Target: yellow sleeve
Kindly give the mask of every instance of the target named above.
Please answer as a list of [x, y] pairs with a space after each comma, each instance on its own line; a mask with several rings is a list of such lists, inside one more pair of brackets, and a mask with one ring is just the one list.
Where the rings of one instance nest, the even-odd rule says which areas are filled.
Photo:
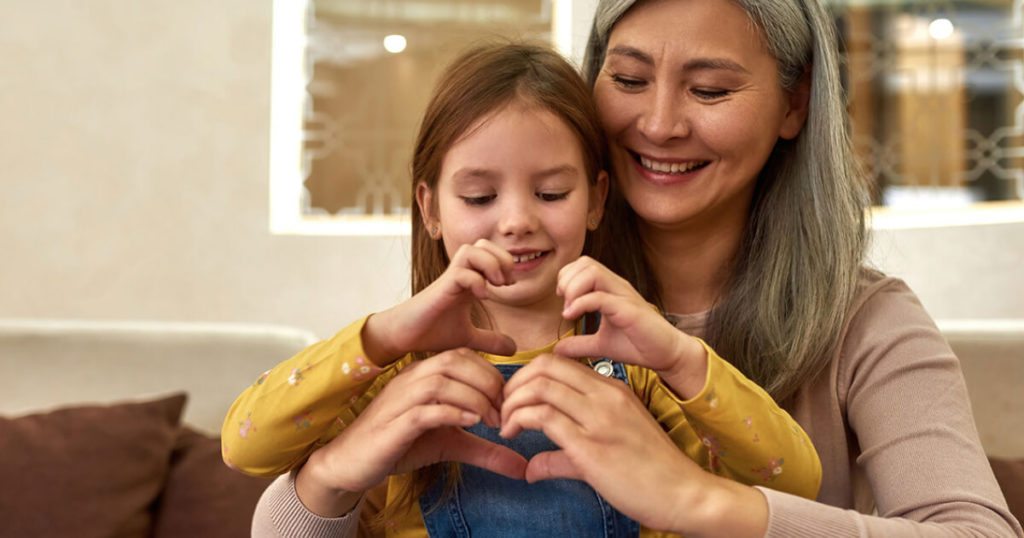
[[821, 483], [821, 463], [812, 442], [800, 425], [763, 390], [701, 341], [708, 353], [708, 372], [703, 390], [691, 400], [681, 400], [652, 370], [636, 374], [638, 382], [648, 385], [637, 392], [647, 403], [653, 415], [682, 450], [704, 468], [718, 475], [749, 485], [759, 485], [815, 500]]
[[382, 370], [365, 357], [360, 334], [368, 316], [339, 331], [331, 338], [314, 344], [263, 374], [235, 400], [228, 413], [221, 431], [222, 457], [227, 465], [248, 474], [258, 476], [276, 476], [297, 467], [315, 450], [332, 439], [365, 408], [383, 386], [410, 358], [402, 359]]

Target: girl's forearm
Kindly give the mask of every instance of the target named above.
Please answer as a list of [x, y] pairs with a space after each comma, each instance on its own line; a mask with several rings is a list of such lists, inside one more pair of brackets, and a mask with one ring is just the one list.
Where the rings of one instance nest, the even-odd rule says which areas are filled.
[[368, 316], [360, 335], [363, 349], [368, 359], [382, 369], [411, 351], [397, 348], [390, 336], [394, 334], [394, 330], [389, 328], [388, 310]]
[[659, 376], [682, 400], [689, 400], [697, 396], [704, 388], [707, 380], [708, 364], [708, 355], [706, 350], [699, 340], [680, 332], [680, 339], [676, 354], [677, 358], [671, 368], [657, 371]]

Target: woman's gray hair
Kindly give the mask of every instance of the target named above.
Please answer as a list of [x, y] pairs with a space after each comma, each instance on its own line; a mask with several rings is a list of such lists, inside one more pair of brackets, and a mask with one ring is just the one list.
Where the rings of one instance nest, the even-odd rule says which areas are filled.
[[[808, 378], [815, 375], [831, 360], [857, 286], [868, 239], [864, 208], [870, 200], [867, 184], [856, 163], [850, 141], [834, 23], [818, 0], [732, 0], [746, 11], [770, 54], [777, 60], [780, 87], [792, 92], [806, 76], [810, 81], [808, 116], [800, 134], [793, 140], [779, 140], [759, 176], [743, 244], [736, 258], [728, 290], [710, 312], [706, 340], [723, 356], [780, 401], [789, 397]], [[592, 88], [599, 76], [612, 29], [627, 11], [644, 0], [601, 0], [598, 4], [583, 63], [584, 76]], [[597, 255], [631, 280], [648, 299], [660, 304], [657, 282], [653, 282], [641, 247], [620, 262], [611, 262], [598, 248]], [[607, 220], [621, 219], [620, 229], [637, 235], [636, 216], [613, 191]], [[622, 237], [615, 242], [617, 255], [622, 253]]]

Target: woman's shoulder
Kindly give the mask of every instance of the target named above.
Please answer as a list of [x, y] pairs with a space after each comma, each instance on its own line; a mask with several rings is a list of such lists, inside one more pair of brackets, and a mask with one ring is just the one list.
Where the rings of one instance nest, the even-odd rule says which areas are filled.
[[916, 295], [902, 279], [888, 275], [878, 269], [862, 266], [859, 273], [854, 296], [848, 313], [848, 323], [858, 317], [866, 308], [871, 311], [891, 305], [909, 302], [923, 309]]
[[892, 351], [899, 344], [913, 340], [929, 348], [946, 346], [944, 341], [934, 321], [916, 295], [902, 279], [888, 275], [876, 269], [865, 267], [861, 270], [854, 298], [851, 304], [837, 350], [843, 363], [860, 362], [867, 356], [883, 357], [891, 353], [880, 353], [886, 349]]

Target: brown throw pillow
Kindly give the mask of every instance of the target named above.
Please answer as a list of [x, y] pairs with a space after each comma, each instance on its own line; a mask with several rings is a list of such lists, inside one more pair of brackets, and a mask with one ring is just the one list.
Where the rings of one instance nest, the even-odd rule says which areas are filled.
[[1020, 522], [1024, 523], [1024, 459], [1003, 459], [990, 457], [989, 460], [997, 480], [1006, 499], [1010, 511]]
[[148, 536], [151, 529], [151, 506], [157, 498], [165, 480], [181, 413], [186, 397], [183, 392], [151, 401], [122, 403], [106, 406], [97, 405], [63, 408], [51, 412], [14, 418], [0, 417], [0, 517], [4, 535], [24, 537], [74, 536], [79, 537]]
[[250, 536], [252, 516], [257, 502], [264, 489], [271, 483], [273, 479], [251, 477], [229, 468], [223, 463], [219, 438], [208, 436], [183, 426], [175, 445], [170, 473], [157, 509], [153, 538], [187, 537], [192, 538]]

